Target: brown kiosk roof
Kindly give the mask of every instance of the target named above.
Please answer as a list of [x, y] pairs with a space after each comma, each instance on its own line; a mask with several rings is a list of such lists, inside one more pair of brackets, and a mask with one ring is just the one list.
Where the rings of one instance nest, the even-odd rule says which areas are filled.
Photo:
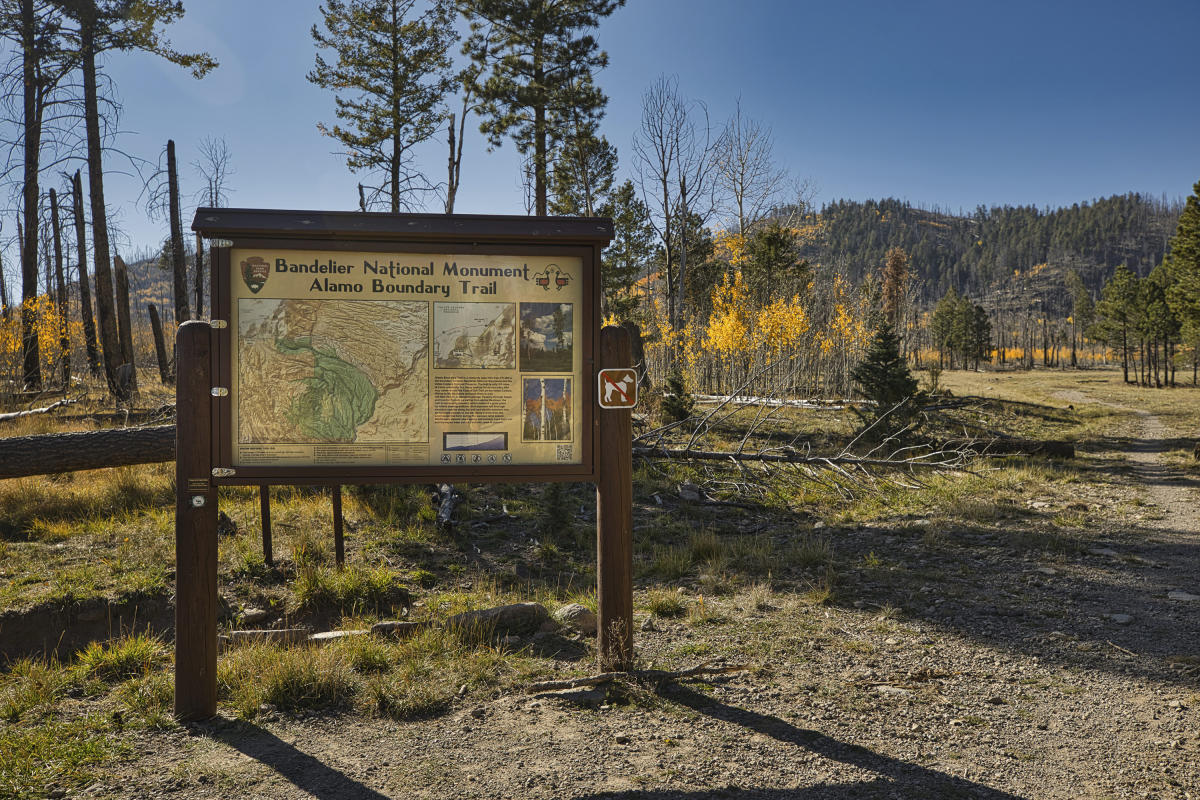
[[196, 210], [191, 229], [205, 236], [234, 236], [260, 238], [357, 239], [404, 241], [440, 240], [467, 243], [492, 243], [541, 241], [554, 244], [606, 244], [614, 235], [612, 219], [599, 217], [543, 217], [514, 215], [398, 214], [371, 212], [286, 210], [200, 207]]

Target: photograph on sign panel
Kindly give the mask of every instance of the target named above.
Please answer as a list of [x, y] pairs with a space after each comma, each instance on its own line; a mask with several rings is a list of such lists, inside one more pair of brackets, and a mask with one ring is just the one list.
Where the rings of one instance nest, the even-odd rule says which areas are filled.
[[572, 436], [571, 413], [571, 378], [524, 378], [523, 383], [524, 414], [522, 441], [571, 441]]
[[444, 432], [442, 450], [447, 451], [472, 450], [488, 450], [503, 451], [508, 449], [508, 434], [504, 432]]
[[536, 303], [520, 303], [521, 334], [520, 339], [520, 371], [565, 372], [571, 371], [573, 363], [573, 306], [569, 303]]
[[418, 301], [362, 301], [319, 299], [242, 298], [238, 302], [239, 369], [238, 418], [241, 444], [428, 442], [428, 363], [429, 303]]
[[510, 303], [434, 303], [434, 366], [445, 369], [515, 369], [516, 312], [515, 305]]

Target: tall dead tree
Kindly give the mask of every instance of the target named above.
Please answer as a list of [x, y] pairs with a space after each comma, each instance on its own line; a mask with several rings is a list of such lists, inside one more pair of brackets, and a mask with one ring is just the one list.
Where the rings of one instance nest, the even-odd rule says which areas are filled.
[[675, 318], [674, 295], [670, 290], [676, 280], [675, 267], [675, 229], [677, 206], [673, 194], [679, 144], [677, 132], [687, 119], [686, 107], [678, 96], [677, 81], [661, 76], [643, 96], [640, 128], [635, 134], [633, 145], [635, 167], [643, 201], [652, 212], [648, 220], [658, 235], [663, 247], [663, 262], [666, 274], [668, 317], [672, 324]]
[[54, 104], [60, 82], [77, 64], [75, 50], [65, 44], [62, 26], [63, 13], [58, 3], [45, 0], [8, 0], [0, 5], [0, 36], [12, 43], [13, 65], [2, 77], [16, 97], [15, 83], [21, 84], [20, 119], [13, 121], [19, 136], [9, 145], [22, 151], [22, 186], [18, 224], [22, 307], [21, 330], [23, 356], [22, 379], [29, 387], [38, 388], [42, 382], [36, 313], [33, 301], [37, 298], [40, 187], [39, 180], [43, 150], [55, 142], [47, 140], [47, 112]]
[[[128, 275], [125, 261], [117, 254], [114, 258], [116, 293], [116, 310], [118, 321], [120, 356], [122, 364], [135, 365], [135, 355], [132, 335]], [[123, 388], [127, 388], [130, 393], [136, 389], [136, 371], [130, 380], [122, 382]]]
[[716, 169], [715, 181], [732, 202], [738, 233], [744, 237], [752, 226], [766, 215], [786, 176], [785, 171], [775, 166], [771, 130], [756, 121], [743, 117], [740, 98], [715, 147], [713, 164]]
[[105, 373], [111, 393], [120, 396], [123, 392], [115, 374], [121, 363], [114, 308], [109, 234], [103, 187], [103, 144], [99, 129], [98, 54], [107, 51], [142, 51], [156, 54], [175, 64], [189, 68], [198, 79], [217, 65], [207, 53], [187, 54], [174, 50], [163, 36], [161, 28], [184, 14], [183, 4], [177, 0], [141, 0], [136, 4], [138, 13], [130, 13], [129, 3], [115, 0], [58, 0], [65, 12], [77, 22], [78, 51], [83, 74], [84, 108], [96, 285], [96, 304]]
[[[641, 126], [634, 139], [634, 158], [643, 200], [652, 212], [649, 221], [662, 241], [667, 281], [668, 319], [675, 330], [681, 329], [684, 310], [689, 226], [697, 222], [703, 225], [715, 209], [711, 169], [713, 146], [706, 108], [700, 103], [689, 103], [680, 96], [675, 78], [660, 77], [643, 96]], [[704, 123], [701, 129], [692, 118], [693, 105], [703, 113]]]
[[190, 318], [186, 272], [185, 254], [182, 229], [180, 198], [174, 140], [167, 140], [167, 160], [170, 230], [170, 261], [172, 265], [174, 280], [174, 300], [176, 323], [181, 324]]
[[458, 189], [460, 185], [463, 144], [465, 133], [466, 120], [469, 114], [477, 109], [472, 87], [478, 76], [479, 69], [476, 65], [465, 69], [458, 77], [459, 87], [462, 94], [462, 102], [461, 111], [457, 114], [451, 112], [448, 116], [448, 144], [449, 148], [447, 183], [445, 202], [445, 214], [453, 214]]
[[71, 371], [71, 350], [68, 321], [69, 317], [68, 299], [63, 264], [63, 254], [59, 208], [56, 190], [52, 187], [49, 191], [57, 298], [56, 302], [59, 318], [59, 339], [62, 381], [64, 389], [70, 389]]
[[72, 177], [72, 193], [78, 262], [77, 270], [80, 302], [80, 310], [86, 346], [88, 369], [93, 376], [98, 376], [101, 371], [101, 361], [96, 335], [96, 329], [93, 313], [87, 266], [86, 220], [84, 214], [81, 175], [78, 169]]
[[154, 303], [150, 303], [148, 307], [148, 311], [154, 343], [158, 368], [161, 382], [166, 386], [174, 383], [168, 359], [160, 316]]
[[37, 297], [37, 272], [39, 184], [39, 170], [44, 102], [44, 83], [40, 76], [44, 57], [34, 0], [19, 0], [19, 38], [22, 52], [23, 108], [23, 138], [24, 152], [22, 209], [23, 227], [18, 223], [21, 246], [22, 309], [21, 320], [23, 359], [22, 380], [27, 388], [41, 388], [40, 357], [36, 313], [30, 302]]
[[4, 273], [2, 258], [0, 258], [0, 319], [7, 319], [10, 312], [10, 308], [7, 290], [7, 280]]
[[[202, 185], [195, 196], [200, 205], [213, 208], [222, 207], [226, 205], [231, 190], [228, 185], [228, 177], [234, 173], [230, 165], [231, 153], [224, 139], [205, 138], [199, 145], [200, 157], [191, 164], [201, 177]], [[204, 249], [202, 237], [198, 232], [196, 238], [195, 271], [196, 317], [203, 318], [204, 290]]]
[[86, 153], [89, 176], [89, 199], [91, 208], [96, 310], [104, 372], [111, 393], [118, 395], [117, 370], [121, 363], [115, 311], [113, 304], [113, 284], [108, 226], [103, 184], [102, 143], [99, 125], [99, 102], [97, 84], [97, 45], [96, 38], [99, 12], [93, 3], [84, 2], [80, 14], [80, 37], [83, 77], [85, 123], [87, 143]]
[[204, 253], [203, 240], [201, 234], [196, 234], [194, 263], [195, 267], [194, 284], [196, 308], [196, 319], [204, 319], [203, 307], [204, 303]]

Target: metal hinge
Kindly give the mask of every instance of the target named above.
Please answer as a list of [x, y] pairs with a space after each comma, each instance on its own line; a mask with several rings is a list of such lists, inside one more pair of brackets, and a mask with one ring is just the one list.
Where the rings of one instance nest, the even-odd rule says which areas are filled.
[[212, 238], [208, 240], [211, 247], [216, 248], [228, 248], [233, 246], [233, 241], [231, 240], [220, 238]]
[[224, 320], [217, 319], [208, 320], [211, 328], [218, 329], [226, 329], [228, 326], [228, 322]]
[[227, 478], [235, 476], [235, 470], [231, 468], [215, 467], [211, 471], [213, 477], [220, 478]]
[[228, 388], [222, 387], [213, 387], [211, 390], [211, 395], [214, 397], [224, 397], [228, 396], [229, 392]]

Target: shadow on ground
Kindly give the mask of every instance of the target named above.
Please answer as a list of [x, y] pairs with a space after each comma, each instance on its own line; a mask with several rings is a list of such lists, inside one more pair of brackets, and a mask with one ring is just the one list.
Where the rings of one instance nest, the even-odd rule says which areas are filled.
[[252, 724], [240, 723], [232, 726], [222, 726], [207, 732], [215, 739], [273, 770], [297, 787], [318, 800], [389, 800], [388, 796], [380, 793], [282, 740], [268, 731]]
[[619, 798], [654, 800], [716, 800], [720, 798], [761, 798], [765, 800], [845, 800], [865, 798], [977, 798], [981, 800], [1018, 800], [1019, 796], [961, 778], [895, 759], [861, 746], [844, 742], [813, 730], [796, 727], [777, 717], [726, 704], [680, 684], [668, 684], [659, 691], [663, 697], [713, 719], [732, 724], [771, 738], [781, 744], [803, 749], [827, 759], [876, 773], [880, 776], [872, 780], [841, 784], [822, 784], [792, 789], [744, 787], [730, 787], [685, 791], [663, 789], [604, 793], [585, 796], [587, 800], [615, 800]]

